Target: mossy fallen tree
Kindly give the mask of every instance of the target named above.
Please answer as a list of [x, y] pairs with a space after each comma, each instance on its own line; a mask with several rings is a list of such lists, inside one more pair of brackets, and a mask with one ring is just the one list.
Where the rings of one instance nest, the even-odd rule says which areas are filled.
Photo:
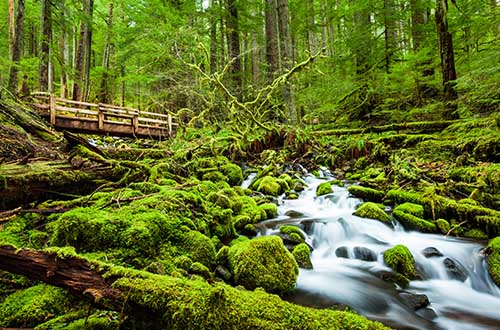
[[315, 310], [295, 305], [281, 300], [278, 296], [268, 294], [259, 289], [252, 291], [240, 290], [223, 283], [210, 283], [197, 277], [189, 279], [158, 275], [104, 264], [87, 260], [65, 249], [56, 249], [44, 251], [25, 249], [18, 249], [9, 245], [2, 245], [0, 249], [0, 269], [64, 288], [77, 295], [89, 297], [93, 303], [106, 309], [121, 311], [132, 317], [145, 317], [149, 322], [151, 329], [302, 329], [388, 329], [377, 322], [369, 321], [354, 313], [328, 310]]
[[429, 133], [442, 131], [450, 125], [463, 122], [459, 120], [444, 120], [442, 121], [425, 121], [419, 122], [397, 123], [379, 126], [373, 126], [364, 128], [350, 129], [317, 130], [312, 133], [315, 135], [333, 135], [337, 136], [346, 135], [360, 134], [373, 133], [379, 133], [393, 131], [410, 131], [422, 133]]

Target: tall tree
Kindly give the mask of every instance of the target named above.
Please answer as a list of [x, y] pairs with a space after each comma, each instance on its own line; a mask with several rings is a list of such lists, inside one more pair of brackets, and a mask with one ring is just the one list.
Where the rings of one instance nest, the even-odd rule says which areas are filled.
[[397, 35], [395, 15], [395, 5], [394, 0], [384, 0], [384, 36], [385, 46], [384, 53], [386, 73], [390, 73], [390, 69], [391, 61], [393, 56], [396, 51], [397, 39]]
[[73, 99], [81, 101], [85, 100], [88, 92], [88, 88], [90, 64], [92, 37], [93, 9], [93, 0], [84, 0], [83, 5], [83, 15], [80, 27], [80, 34], [78, 42], [76, 46], [75, 57], [74, 64], [75, 62], [75, 80], [73, 88]]
[[238, 12], [235, 0], [226, 0], [227, 14], [226, 26], [227, 30], [228, 50], [229, 57], [229, 61], [231, 61], [230, 70], [235, 89], [240, 92], [241, 88], [241, 70], [240, 47], [240, 40], [238, 24]]
[[[41, 0], [41, 18], [40, 22], [41, 40], [40, 54], [39, 73], [39, 91], [45, 91], [49, 90], [49, 76], [51, 76], [50, 67], [51, 56], [52, 32], [52, 21], [51, 6], [50, 0]], [[50, 90], [53, 88], [50, 86]]]
[[454, 52], [452, 34], [449, 32], [447, 14], [448, 8], [448, 4], [447, 0], [436, 0], [436, 8], [435, 19], [437, 28], [441, 63], [443, 91], [445, 101], [452, 101], [457, 98], [457, 94], [455, 87], [457, 76], [455, 66]]
[[99, 98], [99, 102], [110, 103], [111, 101], [109, 88], [109, 84], [110, 72], [109, 74], [110, 66], [110, 60], [113, 50], [112, 40], [113, 22], [113, 2], [110, 2], [108, 6], [108, 16], [106, 22], [106, 29], [105, 42], [103, 52], [103, 56], [102, 65], [103, 71], [100, 89]]
[[17, 89], [18, 81], [18, 68], [19, 62], [21, 58], [23, 35], [24, 20], [25, 10], [25, 4], [24, 0], [18, 0], [17, 7], [15, 23], [14, 37], [14, 41], [12, 47], [12, 54], [11, 58], [12, 62], [10, 67], [8, 88], [12, 93], [16, 93]]
[[8, 11], [9, 31], [9, 55], [12, 60], [13, 49], [14, 47], [15, 33], [15, 1], [13, 0], [8, 0]]
[[272, 80], [279, 67], [279, 59], [278, 40], [277, 19], [277, 15], [276, 0], [266, 0], [265, 15], [265, 23], [266, 45], [266, 58], [268, 66], [267, 70], [268, 74], [268, 79]]

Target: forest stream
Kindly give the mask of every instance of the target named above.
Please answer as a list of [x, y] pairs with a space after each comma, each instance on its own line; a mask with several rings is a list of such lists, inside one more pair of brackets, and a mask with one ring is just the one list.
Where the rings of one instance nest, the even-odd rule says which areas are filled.
[[[361, 200], [350, 195], [345, 187], [334, 186], [334, 193], [316, 197], [316, 189], [319, 184], [333, 178], [328, 171], [323, 171], [321, 179], [309, 174], [303, 178], [309, 187], [295, 200], [280, 199], [277, 218], [262, 223], [262, 234], [277, 234], [277, 227], [286, 224], [296, 225], [303, 230], [308, 244], [314, 249], [311, 256], [313, 270], [301, 269], [294, 294], [288, 299], [300, 304], [320, 308], [344, 305], [371, 319], [377, 320], [398, 329], [454, 329], [458, 330], [487, 329], [497, 329], [500, 322], [500, 289], [494, 283], [488, 273], [484, 256], [481, 251], [484, 245], [474, 241], [406, 230], [394, 219], [391, 227], [376, 220], [365, 219], [352, 215]], [[421, 278], [410, 282], [409, 286], [404, 290], [381, 279], [382, 275], [392, 270], [384, 264], [384, 251], [398, 244], [404, 244], [409, 248], [415, 259], [416, 268]], [[244, 188], [251, 181], [251, 177], [243, 183]]]

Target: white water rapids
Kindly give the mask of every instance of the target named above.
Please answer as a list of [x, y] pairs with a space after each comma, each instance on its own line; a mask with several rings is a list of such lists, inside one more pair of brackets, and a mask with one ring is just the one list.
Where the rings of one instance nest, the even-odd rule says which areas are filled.
[[[490, 278], [484, 257], [481, 253], [482, 245], [473, 241], [408, 231], [395, 222], [393, 228], [378, 221], [356, 217], [352, 214], [361, 200], [349, 196], [347, 189], [335, 186], [333, 194], [316, 197], [316, 187], [327, 179], [333, 179], [327, 172], [322, 180], [310, 175], [304, 177], [309, 187], [295, 200], [279, 199], [279, 217], [262, 223], [266, 235], [276, 233], [279, 226], [285, 224], [295, 224], [304, 230], [307, 243], [314, 248], [311, 258], [314, 270], [300, 269], [296, 294], [290, 300], [315, 307], [327, 307], [337, 304], [346, 305], [369, 318], [381, 321], [387, 325], [400, 329], [448, 329], [452, 330], [500, 329], [500, 290]], [[424, 279], [411, 281], [409, 287], [404, 290], [379, 278], [380, 274], [391, 270], [383, 262], [383, 252], [398, 243], [408, 247], [414, 256], [417, 268]], [[430, 302], [429, 306], [414, 310], [402, 296], [414, 296], [411, 294], [426, 295]], [[372, 251], [373, 261], [364, 261], [356, 258], [356, 252], [360, 248], [367, 248]], [[442, 255], [425, 257], [422, 251], [430, 247], [437, 249]], [[339, 247], [345, 253], [338, 258]], [[287, 216], [291, 211], [295, 211], [293, 217]], [[244, 185], [250, 183], [248, 178]]]

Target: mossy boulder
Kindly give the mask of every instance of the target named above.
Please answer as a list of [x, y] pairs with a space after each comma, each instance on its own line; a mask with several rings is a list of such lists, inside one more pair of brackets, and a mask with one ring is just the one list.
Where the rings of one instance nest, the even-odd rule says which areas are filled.
[[306, 269], [313, 269], [313, 266], [310, 258], [311, 254], [311, 250], [309, 246], [304, 243], [302, 243], [295, 246], [292, 252], [292, 254], [300, 267]]
[[441, 234], [447, 234], [449, 231], [451, 227], [449, 222], [447, 220], [443, 219], [437, 219], [435, 223], [438, 230]]
[[379, 206], [384, 206], [382, 205], [371, 202], [365, 202], [358, 207], [354, 213], [354, 215], [358, 216], [359, 217], [373, 219], [378, 220], [385, 223], [390, 223], [391, 219], [389, 215]]
[[487, 258], [488, 268], [490, 274], [494, 282], [500, 287], [500, 236], [491, 240], [488, 244], [485, 251], [488, 256]]
[[410, 251], [406, 246], [402, 245], [397, 245], [392, 248], [385, 251], [384, 254], [384, 260], [387, 265], [396, 272], [410, 279], [414, 279], [418, 276], [415, 269], [415, 263], [414, 258]]
[[437, 228], [435, 224], [431, 222], [414, 215], [415, 214], [423, 215], [423, 207], [420, 205], [409, 203], [405, 203], [396, 207], [393, 212], [393, 216], [407, 228], [409, 229], [416, 230], [422, 232], [430, 232], [428, 233], [436, 232]]
[[71, 301], [65, 290], [43, 284], [41, 284], [16, 292], [7, 297], [0, 305], [0, 327], [33, 327], [69, 309]]
[[94, 330], [114, 330], [120, 327], [120, 316], [118, 312], [110, 311], [98, 311], [90, 315], [89, 316], [88, 308], [65, 314], [61, 316], [57, 317], [37, 326], [35, 330], [79, 330], [83, 329]]
[[266, 176], [259, 180], [256, 190], [266, 195], [275, 196], [275, 197], [280, 195], [283, 191], [283, 189], [277, 179], [271, 176]]
[[325, 195], [328, 194], [333, 193], [333, 190], [331, 182], [324, 182], [319, 185], [318, 186], [316, 190], [316, 195], [319, 196]]
[[284, 225], [280, 227], [279, 226], [280, 234], [280, 235], [285, 243], [288, 245], [291, 244], [292, 246], [296, 244], [304, 243], [305, 241], [305, 236], [299, 228], [295, 226], [289, 225]]
[[272, 203], [265, 203], [258, 206], [262, 211], [263, 209], [266, 215], [266, 219], [269, 219], [277, 217], [278, 213], [278, 209], [276, 205]]
[[366, 201], [374, 202], [377, 203], [381, 203], [383, 200], [385, 195], [384, 192], [371, 188], [355, 185], [351, 186], [349, 186], [348, 189], [349, 193], [353, 195]]
[[232, 163], [227, 163], [229, 164], [224, 165], [221, 167], [221, 171], [227, 178], [227, 182], [232, 186], [240, 186], [243, 181], [243, 175], [242, 171], [240, 167]]
[[235, 284], [242, 285], [246, 288], [252, 290], [260, 286], [268, 292], [279, 293], [283, 293], [290, 290], [294, 287], [298, 274], [298, 266], [293, 256], [285, 247], [281, 238], [274, 236], [265, 236], [241, 242], [230, 247], [228, 253], [229, 267], [234, 276]]
[[202, 264], [211, 269], [212, 269], [216, 262], [216, 251], [213, 243], [211, 239], [203, 234], [197, 231], [190, 231], [186, 233], [181, 243], [181, 247], [194, 262], [198, 262]]

